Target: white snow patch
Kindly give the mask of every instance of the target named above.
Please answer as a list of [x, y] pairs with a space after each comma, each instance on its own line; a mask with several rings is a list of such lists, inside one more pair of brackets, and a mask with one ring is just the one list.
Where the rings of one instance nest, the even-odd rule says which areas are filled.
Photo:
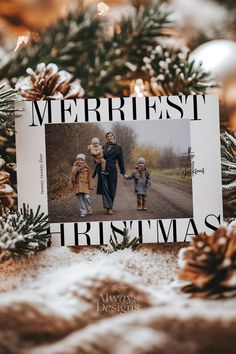
[[[106, 254], [96, 249], [73, 254], [66, 248], [51, 248], [37, 256], [20, 263], [5, 264], [1, 267], [0, 282], [2, 290], [0, 294], [0, 312], [7, 308], [11, 309], [28, 304], [43, 314], [50, 315], [69, 321], [75, 318], [88, 320], [88, 324], [82, 329], [77, 330], [55, 344], [33, 350], [30, 354], [75, 353], [78, 343], [82, 343], [81, 348], [87, 347], [86, 353], [93, 352], [95, 342], [112, 346], [115, 342], [116, 354], [124, 352], [131, 354], [138, 354], [142, 344], [146, 348], [162, 348], [169, 335], [153, 329], [151, 323], [162, 318], [189, 321], [193, 318], [203, 319], [207, 321], [218, 320], [225, 323], [236, 318], [235, 299], [219, 300], [215, 301], [198, 299], [191, 299], [172, 284], [178, 270], [177, 259], [177, 251], [180, 245], [175, 245], [176, 252], [159, 247], [156, 252], [146, 249], [138, 251], [127, 250], [110, 254]], [[149, 298], [150, 309], [144, 309], [139, 306], [139, 310], [120, 315], [114, 313], [111, 318], [100, 319], [90, 324], [94, 316], [99, 315], [96, 311], [95, 307], [103, 281], [123, 284], [127, 284], [136, 291], [140, 291]], [[109, 332], [110, 339], [106, 338]], [[127, 351], [123, 350], [127, 347]]]

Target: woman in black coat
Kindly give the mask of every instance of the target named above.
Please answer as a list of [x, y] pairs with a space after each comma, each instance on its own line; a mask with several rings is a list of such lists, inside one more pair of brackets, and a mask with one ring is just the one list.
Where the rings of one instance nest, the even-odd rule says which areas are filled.
[[103, 198], [103, 205], [106, 210], [107, 208], [107, 214], [112, 216], [113, 212], [113, 204], [116, 193], [118, 177], [117, 179], [117, 173], [116, 162], [118, 162], [120, 172], [123, 176], [125, 173], [125, 169], [123, 155], [123, 151], [121, 146], [116, 143], [115, 135], [111, 132], [106, 133], [106, 143], [103, 147], [104, 158], [106, 161], [106, 174], [102, 173], [100, 163], [97, 167], [98, 177], [97, 194], [101, 194]]

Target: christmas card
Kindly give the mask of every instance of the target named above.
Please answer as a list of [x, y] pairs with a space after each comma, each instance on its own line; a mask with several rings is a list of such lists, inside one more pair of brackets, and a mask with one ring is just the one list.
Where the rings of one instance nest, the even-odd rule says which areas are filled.
[[36, 210], [39, 205], [48, 214], [53, 243], [60, 245], [99, 245], [109, 243], [112, 232], [122, 235], [124, 228], [128, 228], [131, 235], [139, 237], [143, 243], [179, 242], [188, 241], [200, 232], [210, 232], [217, 229], [223, 221], [222, 206], [219, 117], [219, 107], [217, 95], [190, 95], [188, 96], [108, 98], [24, 102], [24, 116], [16, 120], [16, 127], [18, 199], [19, 206], [25, 203]]

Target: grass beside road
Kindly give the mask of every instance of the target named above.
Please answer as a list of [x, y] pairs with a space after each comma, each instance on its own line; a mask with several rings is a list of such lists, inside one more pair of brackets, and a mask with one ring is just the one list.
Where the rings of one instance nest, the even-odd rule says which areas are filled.
[[184, 183], [190, 183], [191, 185], [192, 180], [191, 176], [188, 172], [187, 175], [184, 170], [184, 168], [179, 168], [175, 169], [162, 169], [152, 170], [151, 173], [151, 177], [163, 177], [167, 179], [176, 181], [180, 181]]

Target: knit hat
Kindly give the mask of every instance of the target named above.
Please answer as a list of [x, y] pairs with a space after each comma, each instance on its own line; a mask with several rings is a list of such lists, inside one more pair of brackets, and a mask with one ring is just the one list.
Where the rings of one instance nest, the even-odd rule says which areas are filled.
[[86, 157], [85, 154], [81, 153], [76, 156], [76, 160], [80, 159], [85, 161]]
[[97, 144], [95, 143], [99, 144], [100, 143], [99, 138], [95, 137], [92, 139], [92, 144]]
[[140, 157], [137, 162], [137, 163], [141, 163], [145, 164], [145, 159], [142, 157]]

